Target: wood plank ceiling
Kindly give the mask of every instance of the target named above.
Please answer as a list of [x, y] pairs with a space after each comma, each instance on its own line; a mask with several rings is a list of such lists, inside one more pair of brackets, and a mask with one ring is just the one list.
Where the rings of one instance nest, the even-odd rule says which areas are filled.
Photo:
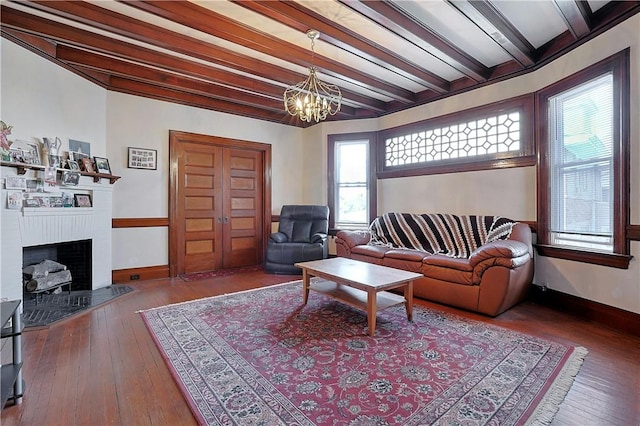
[[[531, 71], [640, 11], [640, 1], [513, 0], [509, 1], [471, 0], [387, 1], [317, 0], [276, 1], [197, 0], [179, 1], [2, 1], [0, 12], [2, 36], [31, 50], [109, 90], [303, 127], [308, 125], [284, 112], [282, 97], [286, 87], [305, 79], [311, 64], [317, 67], [320, 79], [338, 85], [344, 94], [341, 111], [329, 120], [378, 117]], [[315, 44], [313, 59], [310, 40], [304, 35], [309, 28], [320, 31], [321, 37]]]

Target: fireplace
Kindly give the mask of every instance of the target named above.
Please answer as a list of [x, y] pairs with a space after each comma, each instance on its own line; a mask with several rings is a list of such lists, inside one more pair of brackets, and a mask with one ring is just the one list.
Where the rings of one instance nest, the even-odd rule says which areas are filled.
[[[95, 290], [111, 285], [112, 261], [111, 224], [112, 194], [113, 187], [104, 179], [98, 182], [87, 176], [82, 176], [79, 184], [74, 190], [90, 193], [92, 197], [92, 207], [50, 208], [24, 208], [20, 210], [10, 210], [0, 206], [2, 217], [0, 221], [0, 232], [2, 243], [0, 253], [0, 295], [8, 300], [21, 299], [25, 296], [22, 272], [23, 265], [40, 262], [45, 257], [52, 257], [60, 263], [66, 264], [72, 273], [73, 290]], [[74, 246], [80, 241], [83, 247], [70, 249], [73, 255], [60, 254], [57, 247], [54, 252], [51, 246], [60, 246], [65, 253], [67, 244]], [[2, 166], [3, 176], [15, 173], [14, 169]], [[31, 247], [39, 254], [29, 254]], [[32, 260], [23, 260], [23, 256], [28, 256]], [[82, 260], [82, 266], [75, 264]]]
[[51, 260], [59, 263], [65, 265], [71, 274], [72, 282], [70, 286], [70, 291], [92, 290], [92, 242], [89, 238], [85, 240], [80, 240], [26, 247], [23, 248], [23, 267], [30, 265], [37, 264], [45, 260]]

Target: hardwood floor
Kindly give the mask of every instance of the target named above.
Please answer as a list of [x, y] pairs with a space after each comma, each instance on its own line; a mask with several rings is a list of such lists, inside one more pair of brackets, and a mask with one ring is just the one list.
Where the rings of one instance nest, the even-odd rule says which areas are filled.
[[[29, 331], [23, 334], [25, 396], [21, 405], [6, 407], [1, 414], [1, 425], [189, 425], [197, 424], [137, 311], [158, 306], [300, 279], [296, 276], [269, 275], [262, 272], [250, 272], [188, 283], [178, 279], [152, 280], [130, 284], [138, 290], [102, 306], [54, 325], [47, 329]], [[586, 347], [589, 353], [572, 387], [554, 420], [553, 425], [640, 425], [640, 337], [630, 335], [530, 302], [525, 302], [496, 318], [489, 318], [417, 300], [416, 303], [567, 344]]]

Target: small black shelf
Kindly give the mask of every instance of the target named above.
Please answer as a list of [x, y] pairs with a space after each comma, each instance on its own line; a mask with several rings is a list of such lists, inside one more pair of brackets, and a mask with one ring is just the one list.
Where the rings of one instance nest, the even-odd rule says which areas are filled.
[[[1, 370], [0, 378], [1, 382], [1, 402], [3, 409], [8, 399], [15, 399], [14, 390], [14, 385], [20, 375], [22, 363], [18, 364], [12, 364], [2, 365]], [[20, 399], [23, 395], [21, 394], [16, 396]]]
[[[0, 338], [12, 338], [12, 362], [1, 366], [0, 371], [0, 399], [2, 409], [10, 398], [17, 404], [21, 403], [24, 386], [22, 378], [22, 347], [21, 336], [23, 328], [19, 310], [20, 300], [0, 302]], [[11, 326], [7, 325], [11, 318]]]

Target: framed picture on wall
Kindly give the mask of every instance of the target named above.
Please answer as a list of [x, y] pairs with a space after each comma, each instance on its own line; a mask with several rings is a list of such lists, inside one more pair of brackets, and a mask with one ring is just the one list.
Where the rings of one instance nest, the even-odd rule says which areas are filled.
[[75, 204], [76, 207], [92, 207], [91, 195], [87, 194], [74, 194]]
[[157, 150], [140, 148], [128, 147], [128, 168], [155, 170], [157, 169]]

